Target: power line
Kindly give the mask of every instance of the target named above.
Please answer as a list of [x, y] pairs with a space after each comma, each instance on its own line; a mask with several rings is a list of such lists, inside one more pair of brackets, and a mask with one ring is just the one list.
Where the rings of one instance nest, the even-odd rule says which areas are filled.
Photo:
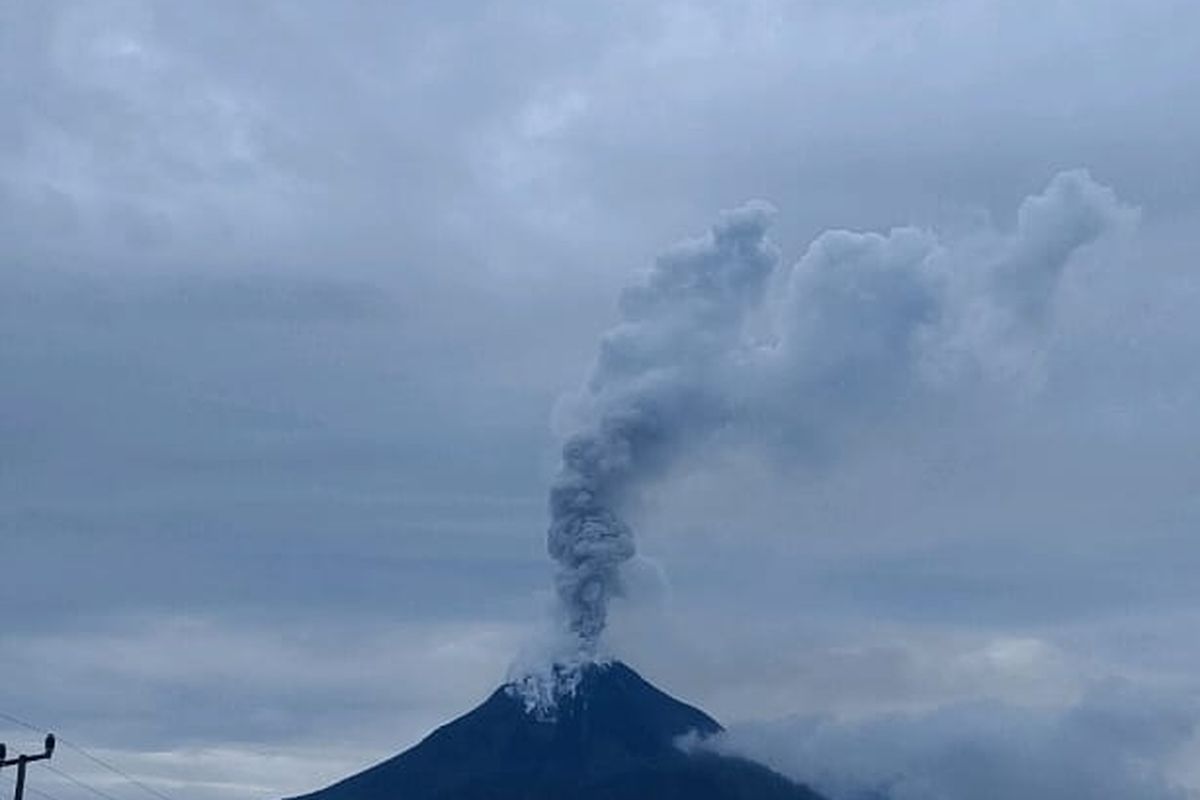
[[[115, 774], [159, 800], [175, 800], [164, 793], [144, 783], [123, 770], [91, 753], [81, 746], [59, 736], [58, 742], [95, 764]], [[36, 725], [4, 712], [0, 710], [0, 718], [32, 731], [40, 733], [45, 731]], [[91, 791], [108, 800], [117, 800], [109, 795], [93, 787], [89, 787], [77, 780], [56, 769], [55, 772], [72, 781], [78, 783]]]
[[63, 744], [80, 755], [97, 765], [110, 771], [159, 800], [174, 800], [174, 799], [160, 791], [144, 783], [118, 767], [96, 756], [70, 741], [59, 739]]
[[7, 757], [7, 749], [4, 745], [0, 745], [0, 768], [11, 766], [17, 767], [14, 795], [14, 800], [23, 800], [27, 779], [27, 768], [29, 764], [51, 759], [56, 748], [56, 737], [49, 733], [45, 736], [42, 751], [33, 753], [21, 753], [12, 758]]
[[44, 733], [44, 730], [32, 724], [3, 712], [0, 710], [0, 718], [4, 719], [19, 726], [38, 733]]
[[25, 791], [41, 797], [45, 800], [58, 800], [60, 799], [43, 790], [30, 786], [26, 786]]
[[[39, 796], [47, 800], [61, 800], [50, 793], [32, 786], [26, 786], [25, 791], [31, 794]], [[6, 774], [0, 773], [0, 778], [11, 784], [11, 778], [10, 780]]]
[[47, 764], [46, 769], [75, 785], [98, 796], [104, 800], [120, 800], [106, 792], [88, 784], [81, 780], [51, 765]]
[[45, 791], [32, 786], [26, 786], [25, 791], [41, 797], [45, 800], [58, 800], [60, 799]]
[[[113, 796], [98, 789], [71, 775], [47, 762], [44, 768], [68, 781], [107, 800], [119, 800]], [[31, 786], [22, 786], [21, 789], [50, 800], [59, 800], [49, 793]], [[33, 730], [37, 730], [35, 726], [30, 725], [14, 718], [9, 720]], [[6, 719], [9, 715], [3, 715]], [[49, 750], [46, 755], [49, 756]]]

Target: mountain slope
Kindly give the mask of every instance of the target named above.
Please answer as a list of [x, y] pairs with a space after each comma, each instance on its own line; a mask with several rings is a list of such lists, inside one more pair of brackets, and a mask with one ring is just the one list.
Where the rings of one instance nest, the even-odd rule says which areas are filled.
[[675, 739], [690, 732], [706, 736], [722, 729], [710, 716], [659, 691], [622, 663], [586, 666], [574, 693], [559, 700], [553, 719], [538, 718], [525, 710], [522, 700], [503, 686], [479, 707], [433, 732], [415, 747], [347, 779], [296, 800], [580, 800], [645, 800], [822, 800], [818, 795], [753, 762], [711, 754], [688, 754], [676, 747]]

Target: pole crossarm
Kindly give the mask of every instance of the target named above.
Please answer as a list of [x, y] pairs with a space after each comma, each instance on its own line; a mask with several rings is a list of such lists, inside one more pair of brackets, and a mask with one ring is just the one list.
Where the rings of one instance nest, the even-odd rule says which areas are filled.
[[50, 759], [54, 752], [56, 744], [55, 736], [51, 733], [46, 736], [42, 753], [33, 754], [21, 754], [13, 758], [7, 758], [7, 748], [0, 743], [0, 768], [16, 765], [18, 769], [14, 795], [14, 800], [23, 800], [26, 777], [26, 768], [29, 763]]

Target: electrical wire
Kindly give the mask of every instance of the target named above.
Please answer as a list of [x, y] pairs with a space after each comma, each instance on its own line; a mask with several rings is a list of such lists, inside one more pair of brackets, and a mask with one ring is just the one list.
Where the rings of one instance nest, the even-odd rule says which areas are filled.
[[63, 743], [69, 748], [98, 766], [106, 769], [159, 800], [175, 800], [162, 792], [146, 784], [123, 770], [91, 753], [70, 741], [59, 738], [59, 742]]
[[[123, 770], [91, 753], [79, 745], [56, 734], [57, 742], [97, 765], [119, 776], [126, 781], [159, 800], [175, 800], [164, 793], [144, 783]], [[118, 800], [118, 799], [67, 774], [52, 766], [46, 765], [51, 771], [106, 800]], [[0, 710], [0, 718], [34, 732], [47, 733], [45, 729]]]
[[[57, 796], [33, 786], [27, 785], [23, 789], [29, 793], [43, 798], [43, 800], [60, 800]], [[10, 784], [15, 783], [15, 779], [10, 779], [0, 771], [0, 778]]]
[[0, 710], [0, 718], [32, 731], [40, 733], [45, 733], [44, 730], [32, 724], [3, 712]]
[[80, 788], [90, 792], [105, 800], [120, 800], [110, 794], [87, 783], [67, 773], [48, 763], [45, 766], [46, 769]]

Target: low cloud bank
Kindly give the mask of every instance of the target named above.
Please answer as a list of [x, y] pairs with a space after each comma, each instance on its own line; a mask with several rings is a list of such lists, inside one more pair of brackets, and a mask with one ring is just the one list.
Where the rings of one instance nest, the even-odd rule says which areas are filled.
[[1094, 686], [1074, 704], [1056, 709], [1021, 707], [994, 702], [949, 705], [920, 714], [893, 714], [848, 721], [819, 718], [798, 718], [736, 727], [701, 746], [762, 761], [781, 772], [816, 787], [836, 800], [1064, 800], [1071, 797], [1092, 800], [1186, 800], [1200, 796], [1200, 788], [1181, 785], [1176, 769], [1186, 763], [1186, 750], [1196, 748], [1200, 710], [1194, 698], [1152, 692], [1115, 681]]

